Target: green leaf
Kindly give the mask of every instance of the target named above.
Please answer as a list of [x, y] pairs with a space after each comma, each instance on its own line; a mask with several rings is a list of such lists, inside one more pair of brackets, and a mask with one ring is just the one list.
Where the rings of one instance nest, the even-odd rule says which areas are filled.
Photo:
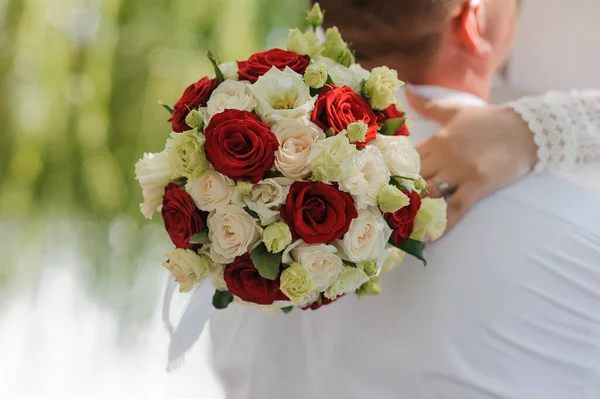
[[263, 175], [263, 179], [274, 178], [278, 178], [283, 177], [285, 176], [281, 173], [282, 172], [269, 170]]
[[244, 207], [243, 209], [251, 216], [256, 219], [260, 220], [260, 218], [258, 214], [250, 209], [249, 207]]
[[380, 130], [381, 134], [389, 136], [393, 136], [396, 131], [403, 125], [404, 125], [406, 119], [404, 118], [395, 118], [393, 119], [389, 119], [385, 121]]
[[174, 111], [174, 108], [171, 106], [162, 102], [160, 99], [158, 102], [158, 104], [164, 108], [172, 115]]
[[190, 244], [199, 244], [203, 245], [208, 243], [210, 242], [208, 236], [208, 226], [201, 231], [200, 232], [193, 235], [189, 240]]
[[214, 69], [218, 84], [222, 83], [225, 79], [223, 74], [219, 67], [218, 68], [218, 63], [215, 57], [212, 52], [212, 51], [209, 50], [207, 56], [211, 63]]
[[393, 175], [392, 174], [391, 179], [399, 179], [404, 180], [415, 181], [418, 179], [414, 178], [406, 177], [397, 175]]
[[390, 244], [415, 257], [423, 262], [425, 267], [428, 263], [424, 257], [423, 252], [426, 246], [424, 242], [419, 241], [409, 238], [408, 238], [399, 246], [395, 245], [391, 239], [389, 241]]
[[258, 247], [251, 252], [250, 256], [255, 267], [263, 278], [271, 280], [275, 280], [279, 274], [282, 257], [282, 253], [274, 254], [269, 252], [263, 242]]
[[287, 313], [291, 312], [294, 308], [293, 306], [289, 306], [287, 307], [281, 308], [281, 310], [282, 312], [287, 314]]
[[344, 264], [345, 265], [349, 267], [356, 268], [358, 267], [356, 263], [344, 260], [343, 262]]
[[366, 80], [364, 79], [363, 78], [360, 84], [360, 93], [359, 93], [363, 98], [368, 100], [367, 95], [366, 97], [365, 90]]
[[213, 306], [217, 309], [225, 309], [233, 300], [233, 294], [229, 291], [222, 291], [216, 290], [212, 301]]

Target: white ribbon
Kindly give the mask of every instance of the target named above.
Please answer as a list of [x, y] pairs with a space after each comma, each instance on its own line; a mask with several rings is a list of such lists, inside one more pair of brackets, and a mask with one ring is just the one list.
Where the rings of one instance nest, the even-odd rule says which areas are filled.
[[163, 322], [171, 338], [168, 354], [168, 363], [167, 370], [172, 371], [178, 368], [182, 364], [186, 354], [198, 340], [203, 330], [205, 324], [209, 319], [215, 309], [212, 305], [212, 298], [214, 293], [214, 289], [210, 283], [202, 283], [195, 292], [187, 304], [184, 312], [176, 329], [175, 330], [170, 320], [170, 309], [172, 297], [177, 283], [170, 277], [167, 286], [163, 302]]

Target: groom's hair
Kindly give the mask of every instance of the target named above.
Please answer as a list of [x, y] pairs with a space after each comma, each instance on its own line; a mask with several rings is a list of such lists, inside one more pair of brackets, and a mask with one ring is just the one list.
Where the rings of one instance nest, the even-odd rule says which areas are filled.
[[422, 70], [436, 53], [441, 43], [443, 24], [450, 15], [453, 9], [464, 0], [317, 0], [326, 12], [325, 17], [326, 26], [337, 26], [345, 39], [351, 44], [351, 48], [355, 51], [358, 62], [368, 62], [370, 58], [389, 55], [396, 55], [406, 63], [407, 70]]

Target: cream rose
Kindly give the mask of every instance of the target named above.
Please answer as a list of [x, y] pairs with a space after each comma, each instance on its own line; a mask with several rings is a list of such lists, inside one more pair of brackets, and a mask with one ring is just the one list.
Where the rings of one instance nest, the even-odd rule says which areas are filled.
[[194, 251], [190, 249], [176, 249], [166, 253], [165, 255], [168, 259], [168, 261], [163, 262], [162, 266], [169, 270], [178, 283], [180, 292], [189, 292], [194, 284], [198, 283], [208, 276], [208, 265], [205, 258], [201, 257]]
[[368, 143], [375, 146], [380, 150], [387, 165], [390, 170], [392, 175], [412, 178], [414, 179], [419, 178], [420, 166], [420, 158], [409, 137], [403, 136], [387, 136], [378, 134], [376, 138]]
[[299, 263], [307, 269], [311, 275], [314, 288], [317, 291], [322, 291], [328, 287], [337, 277], [344, 267], [341, 259], [337, 254], [337, 250], [334, 246], [322, 244], [311, 245], [307, 244], [302, 240], [298, 240], [290, 245], [284, 252], [282, 263], [289, 264], [295, 262]]
[[305, 268], [302, 264], [297, 263], [293, 263], [281, 273], [280, 280], [280, 289], [290, 299], [294, 305], [298, 305], [306, 296], [314, 290], [314, 287], [310, 271]]
[[272, 224], [280, 219], [279, 206], [285, 202], [288, 193], [293, 180], [286, 178], [268, 178], [253, 185], [250, 193], [242, 198], [249, 209], [257, 213], [260, 219], [262, 225]]
[[201, 177], [189, 181], [186, 185], [186, 190], [190, 195], [194, 201], [197, 207], [201, 210], [210, 212], [222, 206], [228, 205], [230, 202], [239, 203], [236, 199], [239, 195], [234, 181], [212, 169], [208, 169]]
[[258, 79], [251, 87], [251, 89], [258, 103], [256, 111], [266, 122], [272, 125], [277, 122], [286, 119], [297, 119], [308, 116], [313, 109], [316, 98], [310, 95], [309, 87], [305, 84], [301, 75], [286, 67], [283, 72], [274, 67]]
[[170, 164], [168, 151], [165, 150], [157, 154], [145, 153], [142, 158], [136, 163], [135, 168], [136, 178], [141, 186], [144, 202], [140, 204], [140, 209], [142, 213], [146, 218], [151, 219], [154, 212], [158, 210], [162, 205], [165, 188], [170, 181], [173, 174]]
[[205, 141], [204, 135], [198, 133], [197, 128], [189, 131], [181, 133], [171, 133], [171, 138], [167, 140], [166, 147], [169, 154], [170, 164], [173, 174], [173, 178], [185, 177], [189, 179], [199, 177], [207, 170], [210, 165], [205, 155], [204, 145]]
[[302, 180], [309, 176], [311, 172], [307, 166], [307, 159], [313, 147], [313, 144], [320, 140], [325, 138], [324, 132], [317, 126], [305, 118], [292, 121], [282, 121], [274, 125], [272, 129], [278, 138], [280, 145], [275, 158], [275, 168], [285, 176], [294, 180]]
[[230, 80], [226, 80], [219, 85], [212, 93], [207, 103], [207, 112], [209, 119], [216, 114], [222, 112], [227, 109], [235, 109], [249, 111], [253, 111], [256, 106], [256, 101], [251, 92], [247, 83]]
[[353, 293], [359, 289], [362, 285], [370, 280], [364, 271], [358, 268], [350, 267], [344, 267], [342, 271], [337, 278], [324, 293], [325, 297], [329, 299], [334, 299], [345, 294]]
[[355, 145], [350, 144], [349, 140], [345, 134], [341, 133], [319, 141], [315, 143], [307, 159], [307, 166], [313, 173], [319, 175], [321, 181], [339, 181], [345, 178], [349, 173], [353, 158], [358, 152]]
[[358, 151], [349, 162], [346, 176], [338, 182], [340, 189], [349, 193], [353, 196], [358, 209], [363, 209], [368, 207], [377, 205], [377, 196], [381, 188], [388, 184], [391, 176], [390, 171], [387, 166], [379, 149], [373, 146], [368, 146], [361, 151]]
[[361, 262], [369, 260], [379, 260], [384, 252], [392, 231], [384, 219], [379, 209], [375, 207], [359, 210], [358, 217], [353, 220], [350, 225], [349, 230], [341, 239], [336, 241], [336, 245], [340, 250], [340, 256], [345, 259], [354, 262]]
[[232, 262], [237, 257], [249, 252], [259, 242], [262, 232], [255, 219], [246, 212], [242, 207], [235, 205], [228, 205], [218, 208], [209, 215], [207, 224], [209, 229], [209, 239], [212, 244], [210, 250], [210, 255], [213, 260], [219, 263], [227, 264]]

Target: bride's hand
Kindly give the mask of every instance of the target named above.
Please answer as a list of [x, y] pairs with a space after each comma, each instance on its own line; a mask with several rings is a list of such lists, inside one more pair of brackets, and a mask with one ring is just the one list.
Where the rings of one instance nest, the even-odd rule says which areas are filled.
[[519, 179], [529, 173], [533, 168], [537, 160], [537, 147], [534, 141], [534, 137], [521, 117], [508, 107], [498, 106], [477, 107], [471, 106], [458, 106], [440, 102], [429, 102], [416, 96], [413, 92], [407, 89], [407, 96], [410, 104], [419, 113], [444, 125], [434, 136], [417, 146], [421, 159], [421, 175], [427, 180], [429, 196], [438, 197], [452, 193], [448, 206], [448, 228], [453, 227], [460, 218], [482, 198]]

